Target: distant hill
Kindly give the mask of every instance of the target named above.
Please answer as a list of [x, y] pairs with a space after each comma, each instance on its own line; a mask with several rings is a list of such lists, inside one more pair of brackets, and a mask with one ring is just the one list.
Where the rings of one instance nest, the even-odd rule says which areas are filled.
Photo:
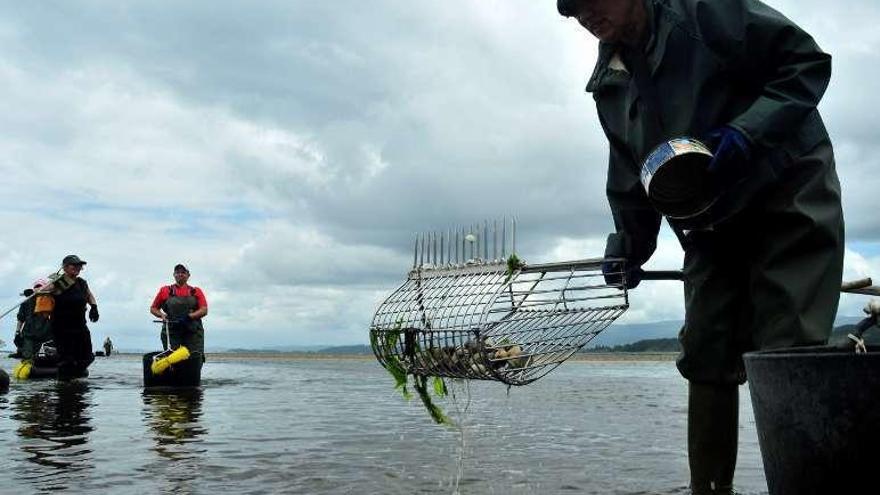
[[[676, 339], [683, 324], [682, 320], [670, 320], [647, 323], [635, 324], [615, 324], [603, 331], [588, 344], [589, 348], [598, 347], [612, 348], [618, 346], [635, 343], [646, 340], [667, 339]], [[850, 328], [849, 333], [853, 325], [863, 318], [859, 316], [839, 316], [835, 322], [835, 329], [846, 327]], [[880, 332], [876, 329], [868, 332], [868, 335]], [[846, 332], [842, 335], [846, 339]]]
[[614, 346], [596, 346], [583, 349], [581, 352], [589, 353], [624, 352], [680, 352], [680, 345], [677, 338], [663, 338], [661, 339], [653, 339], [641, 340], [633, 343]]
[[637, 324], [627, 324], [613, 325], [603, 331], [588, 344], [589, 347], [613, 347], [637, 342], [642, 340], [665, 339], [676, 338], [683, 322], [679, 320], [675, 321], [665, 321]]
[[317, 351], [316, 352], [320, 354], [363, 354], [370, 355], [374, 353], [369, 345], [348, 345], [346, 346], [336, 346], [324, 348]]
[[[631, 343], [611, 346], [603, 345], [592, 345], [580, 352], [676, 352], [680, 351], [680, 345], [676, 336], [672, 338], [644, 339]], [[835, 328], [829, 341], [830, 345], [837, 345], [845, 343], [849, 340], [847, 335], [855, 332], [855, 324], [846, 324]], [[865, 340], [867, 344], [880, 344], [880, 329], [874, 328], [867, 331], [864, 336]]]
[[262, 348], [230, 348], [213, 352], [244, 354], [273, 354], [290, 353], [313, 354], [340, 354], [351, 355], [372, 354], [371, 346], [365, 345], [346, 345], [344, 346], [332, 346], [328, 347], [320, 346], [296, 346], [284, 347]]
[[260, 349], [238, 348], [229, 348], [221, 352], [236, 353], [241, 353], [250, 354], [254, 353], [269, 354], [279, 354], [285, 351], [274, 349]]

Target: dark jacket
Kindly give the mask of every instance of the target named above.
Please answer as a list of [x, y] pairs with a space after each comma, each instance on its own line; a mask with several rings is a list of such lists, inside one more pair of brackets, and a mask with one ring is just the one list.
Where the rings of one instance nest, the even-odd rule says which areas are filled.
[[606, 255], [624, 256], [639, 266], [654, 253], [661, 217], [648, 201], [639, 179], [640, 165], [649, 152], [662, 141], [681, 136], [702, 137], [712, 130], [727, 124], [741, 131], [753, 144], [752, 176], [748, 184], [730, 188], [718, 202], [713, 213], [719, 224], [744, 207], [759, 191], [768, 187], [799, 158], [829, 138], [816, 107], [830, 80], [831, 57], [822, 51], [806, 32], [775, 10], [756, 0], [645, 0], [649, 15], [650, 38], [636, 56], [644, 56], [654, 99], [643, 97], [631, 75], [631, 66], [621, 71], [615, 53], [625, 60], [634, 55], [619, 46], [601, 43], [598, 61], [586, 91], [593, 93], [601, 123], [610, 145], [607, 193], [618, 235], [611, 235]]

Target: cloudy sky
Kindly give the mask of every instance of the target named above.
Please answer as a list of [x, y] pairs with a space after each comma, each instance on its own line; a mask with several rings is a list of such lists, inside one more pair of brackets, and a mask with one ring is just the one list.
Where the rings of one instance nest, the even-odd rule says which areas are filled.
[[[191, 268], [191, 282], [205, 289], [211, 312], [205, 320], [209, 348], [366, 343], [371, 314], [382, 298], [405, 279], [414, 233], [513, 214], [519, 219], [518, 246], [523, 259], [534, 262], [600, 256], [611, 224], [604, 196], [606, 146], [591, 99], [582, 90], [595, 61], [597, 43], [573, 21], [558, 16], [552, 0], [374, 0], [225, 2], [215, 0], [180, 2], [3, 2], [0, 11], [0, 222], [0, 295], [4, 311], [31, 280], [55, 271], [64, 255], [74, 252], [89, 262], [84, 273], [99, 301], [102, 320], [91, 327], [95, 343], [110, 334], [121, 348], [153, 348], [158, 343], [148, 307], [159, 286], [170, 282], [172, 267], [180, 261]], [[872, 90], [880, 73], [880, 5], [874, 0], [842, 0], [833, 6], [818, 0], [771, 0], [771, 4], [805, 27], [834, 58], [834, 76], [820, 108], [835, 143], [847, 223], [846, 278], [880, 274], [880, 223], [875, 200], [880, 189], [880, 130], [875, 121], [880, 105]], [[665, 282], [640, 285], [623, 320], [631, 323], [682, 318], [681, 287]], [[650, 268], [679, 268], [683, 253], [666, 227]], [[865, 299], [849, 295], [842, 300], [841, 314], [856, 315]], [[3, 340], [11, 340], [14, 318], [1, 321]]]

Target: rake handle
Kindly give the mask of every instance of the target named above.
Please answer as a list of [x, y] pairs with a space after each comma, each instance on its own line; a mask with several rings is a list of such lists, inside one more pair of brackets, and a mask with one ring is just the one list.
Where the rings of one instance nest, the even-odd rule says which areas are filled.
[[[574, 261], [534, 264], [527, 264], [521, 268], [523, 272], [560, 271], [567, 271], [578, 268], [599, 269], [603, 261], [610, 260], [603, 258], [592, 258]], [[880, 296], [880, 286], [873, 286], [871, 277], [855, 280], [842, 282], [840, 292], [867, 295]], [[649, 270], [642, 273], [641, 280], [664, 281], [684, 281], [683, 272], [679, 270]], [[624, 260], [612, 257], [611, 261], [622, 261]]]
[[663, 281], [672, 280], [683, 281], [683, 272], [680, 270], [660, 270], [658, 271], [643, 271], [641, 278], [643, 280]]
[[[841, 286], [841, 292], [867, 295], [880, 296], [880, 287], [872, 285], [872, 278], [861, 279], [843, 282]], [[663, 270], [661, 271], [644, 271], [641, 278], [644, 280], [662, 281], [669, 280], [683, 280], [683, 272], [680, 270]]]

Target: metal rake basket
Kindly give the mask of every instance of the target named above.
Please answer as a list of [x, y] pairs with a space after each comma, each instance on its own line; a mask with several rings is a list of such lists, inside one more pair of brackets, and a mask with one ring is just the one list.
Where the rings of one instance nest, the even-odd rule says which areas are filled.
[[[530, 265], [519, 262], [514, 255], [506, 259], [507, 228], [502, 224], [500, 258], [497, 223], [493, 225], [492, 257], [489, 256], [489, 226], [475, 229], [417, 237], [414, 263], [406, 281], [380, 305], [373, 319], [370, 332], [372, 349], [382, 365], [415, 375], [490, 380], [516, 385], [528, 384], [543, 376], [569, 358], [626, 311], [629, 306], [625, 284], [606, 284], [601, 270], [602, 258]], [[512, 236], [515, 243], [515, 226], [513, 222]]]

